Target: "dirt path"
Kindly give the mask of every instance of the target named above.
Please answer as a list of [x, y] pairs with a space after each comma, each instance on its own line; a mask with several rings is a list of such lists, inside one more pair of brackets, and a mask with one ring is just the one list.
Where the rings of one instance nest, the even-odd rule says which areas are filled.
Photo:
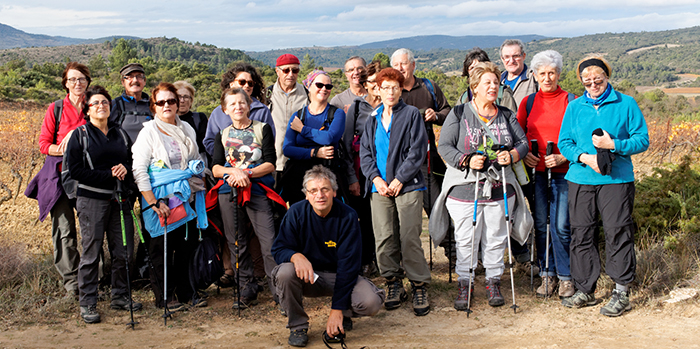
[[[516, 315], [507, 307], [492, 309], [484, 301], [484, 296], [477, 291], [476, 305], [470, 318], [463, 312], [456, 312], [450, 306], [438, 307], [425, 317], [415, 317], [408, 306], [389, 312], [382, 310], [376, 317], [357, 319], [347, 341], [349, 348], [367, 347], [372, 348], [451, 348], [456, 347], [491, 348], [697, 348], [700, 337], [700, 307], [694, 302], [656, 309], [646, 307], [636, 308], [620, 318], [606, 318], [598, 314], [600, 305], [578, 310], [565, 309], [556, 300], [542, 301], [526, 296], [520, 297], [521, 307]], [[240, 318], [229, 310], [230, 296], [222, 295], [213, 299], [209, 308], [178, 314], [164, 327], [157, 310], [147, 309], [136, 316], [139, 323], [134, 331], [122, 325], [128, 320], [128, 314], [107, 311], [104, 304], [99, 306], [105, 321], [95, 325], [85, 325], [76, 316], [52, 325], [29, 326], [16, 330], [7, 330], [0, 333], [0, 345], [4, 348], [92, 348], [113, 347], [136, 348], [287, 348], [286, 318], [282, 317], [271, 304], [261, 304]], [[324, 348], [320, 336], [328, 309], [320, 301], [307, 302], [312, 316], [309, 348]]]

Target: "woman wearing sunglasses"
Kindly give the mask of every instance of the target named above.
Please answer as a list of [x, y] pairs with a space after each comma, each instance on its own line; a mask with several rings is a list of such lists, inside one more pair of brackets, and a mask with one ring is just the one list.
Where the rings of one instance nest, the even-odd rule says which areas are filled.
[[303, 177], [306, 171], [319, 164], [329, 167], [338, 177], [339, 193], [342, 197], [346, 197], [348, 176], [345, 160], [338, 151], [338, 146], [345, 127], [345, 112], [329, 104], [328, 100], [332, 89], [331, 78], [322, 70], [313, 70], [302, 83], [309, 89], [309, 104], [293, 114], [288, 125], [283, 145], [283, 155], [289, 158], [285, 165], [281, 180], [281, 196], [291, 204], [305, 199], [302, 189]]
[[[144, 219], [146, 228], [152, 237], [149, 244], [149, 250], [154, 269], [151, 275], [151, 284], [154, 292], [156, 306], [162, 307], [166, 304], [171, 312], [185, 309], [184, 302], [188, 302], [197, 307], [206, 306], [206, 300], [199, 299], [190, 284], [188, 271], [191, 255], [198, 243], [198, 225], [202, 230], [206, 227], [202, 220], [206, 221], [206, 212], [197, 211], [197, 220], [186, 207], [198, 207], [198, 202], [190, 206], [196, 192], [204, 190], [204, 183], [201, 178], [194, 176], [188, 178], [185, 183], [179, 182], [169, 187], [155, 183], [168, 182], [158, 177], [163, 173], [173, 173], [166, 170], [189, 170], [191, 160], [201, 160], [196, 142], [196, 134], [193, 128], [178, 117], [179, 101], [176, 87], [170, 83], [162, 82], [152, 90], [150, 101], [150, 110], [156, 117], [151, 121], [145, 123], [132, 148], [133, 156], [133, 175], [142, 197], [141, 205], [144, 209]], [[167, 222], [168, 237], [167, 252], [168, 273], [167, 296], [163, 297], [164, 273], [164, 222]], [[149, 215], [160, 222], [149, 224]], [[183, 198], [180, 193], [191, 192], [191, 196]], [[146, 210], [152, 210], [155, 214], [146, 214]], [[166, 203], [158, 199], [169, 198]]]
[[565, 179], [569, 182], [569, 208], [571, 235], [570, 252], [570, 266], [576, 292], [573, 296], [562, 299], [562, 304], [573, 309], [596, 304], [595, 291], [601, 268], [598, 246], [598, 214], [602, 223], [606, 244], [606, 256], [605, 271], [616, 284], [609, 302], [599, 310], [605, 316], [618, 316], [631, 309], [629, 297], [629, 285], [634, 281], [636, 265], [634, 243], [635, 227], [632, 215], [635, 188], [632, 155], [646, 151], [649, 145], [648, 132], [644, 117], [634, 99], [614, 90], [608, 80], [612, 71], [610, 65], [601, 57], [592, 56], [579, 61], [576, 72], [586, 91], [582, 97], [570, 102], [564, 115], [559, 136], [559, 149], [570, 163]]
[[[262, 122], [271, 126], [273, 131], [273, 136], [275, 133], [275, 126], [269, 109], [265, 104], [264, 82], [258, 70], [250, 64], [241, 62], [235, 65], [223, 75], [220, 85], [222, 92], [231, 88], [240, 88], [248, 94], [252, 100], [250, 107], [250, 119]], [[205, 136], [203, 142], [207, 153], [212, 157], [216, 135], [222, 130], [232, 124], [230, 117], [223, 112], [221, 106], [217, 106], [212, 113], [209, 119]]]

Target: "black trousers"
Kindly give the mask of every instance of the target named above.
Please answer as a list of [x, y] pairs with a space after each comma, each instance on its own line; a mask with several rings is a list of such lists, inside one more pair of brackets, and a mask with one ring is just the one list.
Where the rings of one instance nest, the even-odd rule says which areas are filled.
[[[168, 267], [167, 273], [168, 277], [167, 293], [167, 298], [166, 303], [176, 299], [182, 303], [187, 303], [191, 301], [194, 291], [189, 278], [189, 265], [191, 264], [192, 254], [198, 245], [198, 239], [199, 235], [196, 224], [196, 218], [186, 224], [168, 233], [167, 259]], [[164, 258], [164, 238], [162, 235], [155, 238], [151, 238], [149, 244], [149, 252], [155, 272], [150, 274], [152, 289], [154, 293], [156, 306], [160, 307], [164, 305], [163, 300], [164, 270], [164, 263], [166, 262]]]
[[576, 289], [586, 293], [594, 293], [601, 269], [598, 245], [598, 216], [602, 222], [605, 238], [606, 272], [616, 284], [627, 285], [635, 279], [636, 259], [634, 248], [634, 236], [635, 228], [632, 216], [635, 188], [633, 183], [598, 185], [580, 185], [569, 181], [569, 207], [571, 231], [570, 255], [571, 261], [571, 272]]

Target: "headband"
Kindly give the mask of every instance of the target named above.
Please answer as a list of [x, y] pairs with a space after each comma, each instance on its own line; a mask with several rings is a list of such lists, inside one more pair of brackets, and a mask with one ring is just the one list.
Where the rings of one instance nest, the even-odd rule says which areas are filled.
[[596, 58], [592, 58], [584, 61], [579, 64], [579, 74], [580, 76], [585, 68], [592, 66], [596, 66], [601, 68], [609, 78], [610, 74], [610, 73], [608, 68], [602, 60]]
[[314, 70], [307, 75], [307, 79], [302, 82], [305, 87], [310, 88], [311, 85], [317, 76], [322, 75], [328, 75], [325, 71], [321, 70]]

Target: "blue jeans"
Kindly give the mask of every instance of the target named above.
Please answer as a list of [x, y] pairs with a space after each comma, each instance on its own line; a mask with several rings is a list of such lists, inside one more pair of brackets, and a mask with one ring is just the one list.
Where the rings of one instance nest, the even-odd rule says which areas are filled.
[[[538, 261], [541, 269], [540, 276], [552, 276], [557, 275], [560, 280], [571, 280], [570, 261], [570, 250], [571, 234], [568, 207], [568, 183], [564, 178], [566, 174], [552, 172], [551, 189], [549, 196], [549, 206], [547, 202], [547, 177], [546, 172], [536, 172], [534, 210], [535, 235]], [[545, 260], [547, 225], [547, 210], [549, 210], [550, 218], [550, 224], [549, 271], [545, 270]]]

